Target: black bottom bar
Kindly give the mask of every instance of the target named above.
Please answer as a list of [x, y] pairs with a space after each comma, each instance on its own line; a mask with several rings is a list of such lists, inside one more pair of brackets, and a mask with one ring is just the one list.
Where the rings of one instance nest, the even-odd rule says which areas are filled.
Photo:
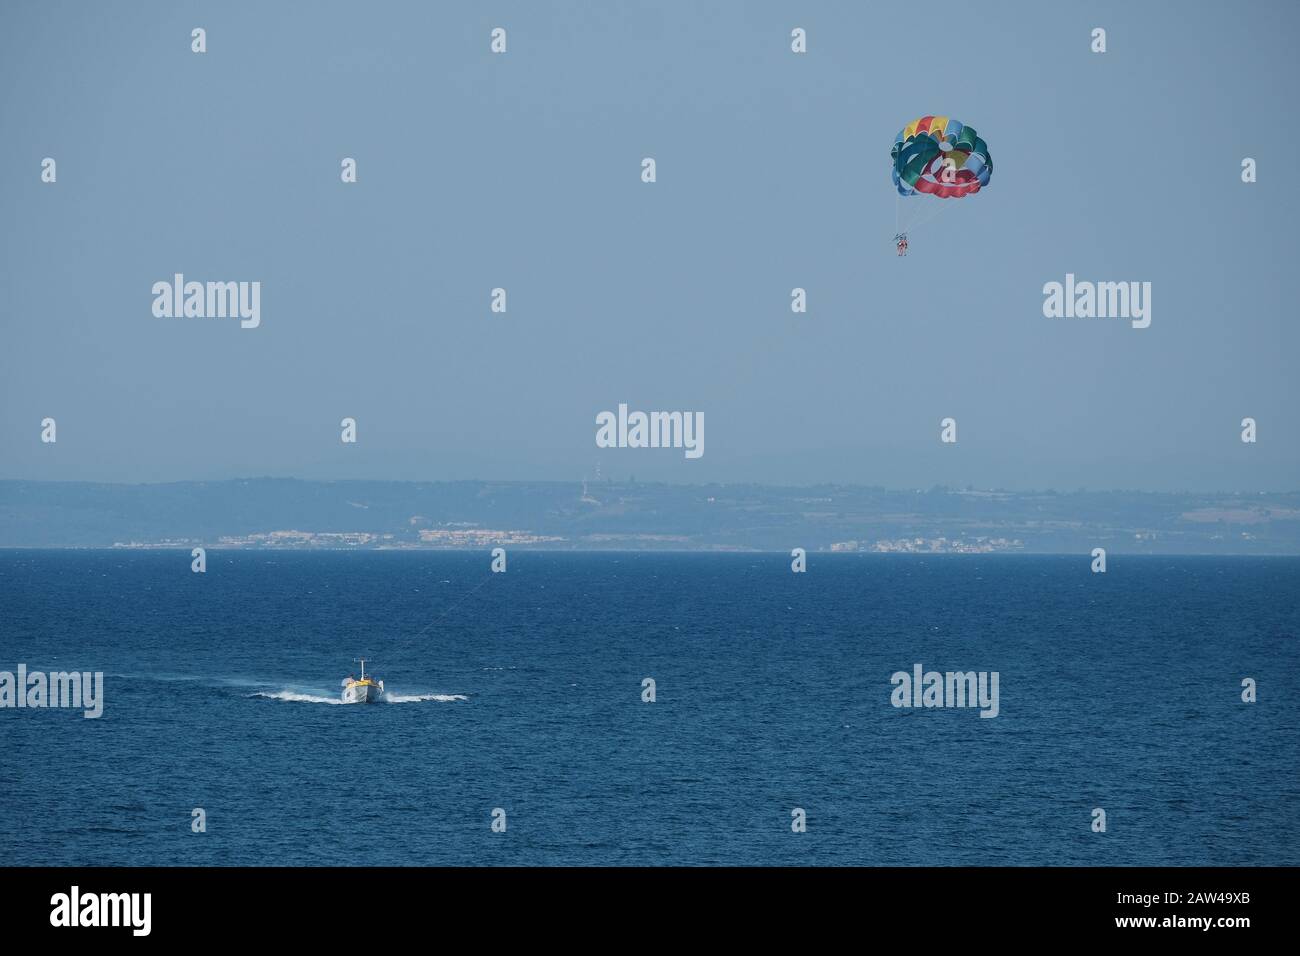
[[[389, 938], [442, 939], [485, 930], [515, 933], [546, 926], [572, 940], [608, 937], [609, 929], [668, 942], [661, 932], [699, 926], [699, 935], [729, 934], [735, 939], [843, 931], [871, 940], [965, 938], [969, 942], [1050, 936], [1106, 936], [1186, 940], [1192, 936], [1229, 943], [1240, 933], [1283, 929], [1287, 891], [1297, 871], [1281, 868], [1140, 868], [658, 869], [150, 868], [94, 869], [11, 868], [0, 871], [0, 923], [7, 943], [34, 935], [52, 940], [75, 932], [81, 942], [112, 937], [185, 942], [340, 942], [377, 933]], [[118, 926], [72, 926], [73, 922], [116, 922]]]

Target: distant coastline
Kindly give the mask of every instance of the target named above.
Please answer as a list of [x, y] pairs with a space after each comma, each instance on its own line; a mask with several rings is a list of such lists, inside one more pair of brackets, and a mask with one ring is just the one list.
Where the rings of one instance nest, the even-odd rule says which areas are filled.
[[804, 548], [809, 552], [946, 554], [1075, 553], [1101, 547], [1113, 553], [1300, 555], [1300, 493], [1154, 493], [1123, 491], [1029, 492], [967, 489], [890, 490], [877, 487], [837, 485], [789, 487], [742, 484], [684, 485], [628, 482], [437, 482], [319, 481], [262, 478], [141, 485], [0, 480], [0, 548], [189, 548], [279, 550], [475, 550], [499, 546], [531, 550], [757, 552]]

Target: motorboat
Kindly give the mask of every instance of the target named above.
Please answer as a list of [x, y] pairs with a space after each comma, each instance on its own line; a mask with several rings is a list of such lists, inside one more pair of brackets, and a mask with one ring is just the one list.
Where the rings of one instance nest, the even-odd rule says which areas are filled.
[[377, 703], [382, 700], [384, 693], [384, 684], [382, 680], [377, 680], [367, 676], [365, 671], [366, 659], [362, 658], [357, 660], [361, 667], [361, 675], [360, 680], [351, 675], [342, 682], [342, 700], [344, 704], [357, 703]]

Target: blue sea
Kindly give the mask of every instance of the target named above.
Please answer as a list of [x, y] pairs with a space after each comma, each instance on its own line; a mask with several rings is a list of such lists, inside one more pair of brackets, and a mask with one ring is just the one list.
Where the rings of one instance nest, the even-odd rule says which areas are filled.
[[[79, 709], [0, 709], [0, 852], [8, 864], [161, 865], [433, 864], [1300, 865], [1300, 558], [1110, 557], [1106, 574], [1093, 574], [1086, 556], [809, 555], [807, 573], [792, 574], [789, 555], [509, 552], [507, 573], [491, 574], [487, 553], [209, 551], [206, 574], [191, 573], [188, 551], [0, 551], [0, 670], [104, 672], [104, 716], [86, 720]], [[895, 708], [891, 674], [924, 670], [999, 672], [999, 716], [981, 719], [978, 708]], [[340, 682], [364, 654], [390, 696], [376, 706], [339, 705]], [[1257, 681], [1258, 702], [1242, 702], [1242, 679]], [[1094, 808], [1105, 809], [1106, 832], [1093, 832]], [[643, 702], [643, 679], [655, 680], [655, 702]], [[193, 832], [194, 809], [205, 812], [206, 832]], [[504, 811], [505, 832], [493, 832], [494, 809]], [[807, 832], [791, 829], [801, 808]]]

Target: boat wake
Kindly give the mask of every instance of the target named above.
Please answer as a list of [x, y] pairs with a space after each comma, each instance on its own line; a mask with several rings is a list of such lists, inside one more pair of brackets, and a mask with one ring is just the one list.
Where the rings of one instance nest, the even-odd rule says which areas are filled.
[[[285, 689], [277, 691], [258, 691], [248, 696], [252, 697], [292, 702], [334, 705], [343, 705], [344, 701], [338, 696], [326, 696]], [[384, 694], [381, 699], [383, 703], [396, 704], [427, 702], [451, 702], [468, 700], [468, 696], [456, 694], [398, 694], [389, 692]]]
[[257, 697], [283, 701], [335, 705], [342, 705], [343, 701], [337, 696], [329, 697], [286, 690], [274, 691], [258, 691], [248, 696]]
[[[107, 676], [120, 677], [134, 682], [149, 681], [203, 685], [229, 692], [259, 688], [243, 695], [248, 699], [260, 698], [287, 702], [332, 705], [344, 705], [341, 695], [314, 685], [293, 685], [274, 690], [268, 688], [269, 681], [264, 678], [221, 677], [175, 674], [123, 674], [111, 673]], [[378, 699], [381, 703], [404, 704], [427, 702], [461, 702], [470, 699], [466, 695], [433, 693], [411, 694], [388, 692]]]

